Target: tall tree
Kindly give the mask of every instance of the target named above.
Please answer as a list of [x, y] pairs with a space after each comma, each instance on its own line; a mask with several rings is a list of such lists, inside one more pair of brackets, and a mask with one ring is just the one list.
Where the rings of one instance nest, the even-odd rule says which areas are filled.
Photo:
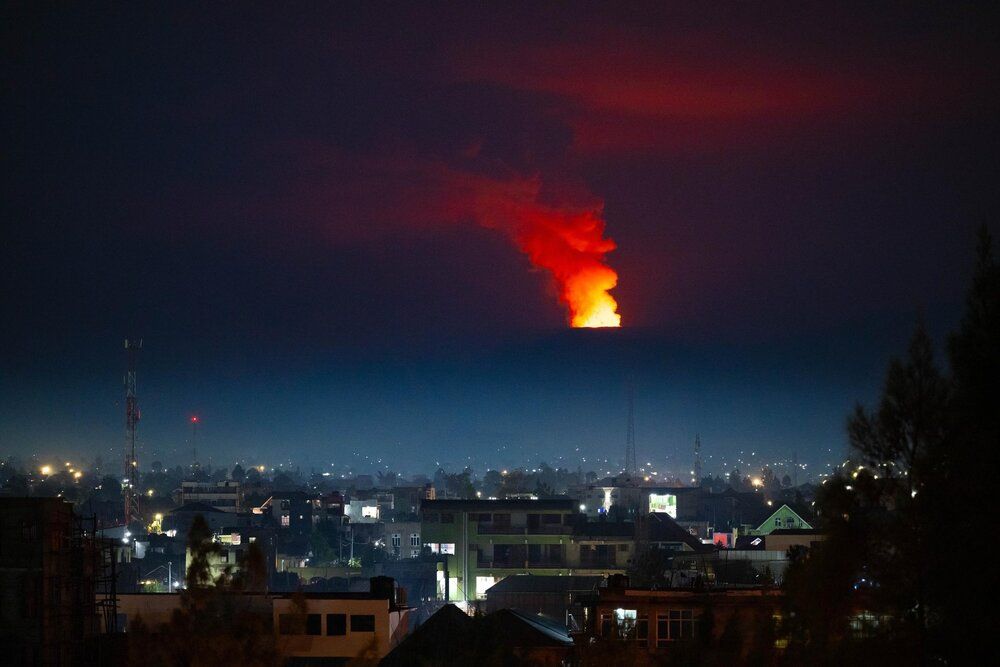
[[266, 581], [266, 567], [262, 551], [254, 544], [249, 547], [234, 576], [228, 572], [213, 580], [208, 566], [210, 559], [219, 549], [207, 524], [199, 515], [193, 523], [188, 542], [191, 558], [187, 574], [187, 588], [180, 594], [178, 606], [167, 625], [153, 628], [146, 625], [140, 616], [128, 629], [128, 664], [145, 667], [191, 666], [237, 664], [255, 667], [275, 666], [281, 664], [271, 613], [270, 601], [264, 596]]
[[[933, 499], [934, 518], [940, 527], [947, 527], [951, 535], [975, 536], [982, 530], [982, 517], [994, 503], [995, 463], [1000, 442], [1000, 291], [1000, 268], [995, 259], [992, 236], [984, 225], [979, 231], [977, 257], [971, 284], [966, 296], [965, 311], [958, 330], [947, 340], [953, 386], [948, 447], [942, 452], [941, 491]], [[993, 652], [994, 618], [991, 595], [969, 593], [969, 588], [956, 584], [952, 576], [943, 576], [932, 579], [930, 596], [940, 610], [941, 626], [936, 638], [938, 652], [956, 661], [971, 654], [985, 656]], [[979, 591], [996, 591], [999, 584], [996, 567], [980, 568], [970, 586]], [[954, 570], [954, 551], [943, 545], [932, 553], [936, 569], [943, 574]]]
[[[921, 325], [913, 335], [906, 358], [891, 362], [877, 409], [857, 408], [847, 426], [852, 460], [838, 475], [826, 482], [817, 497], [817, 512], [826, 525], [827, 539], [820, 547], [796, 555], [786, 574], [785, 585], [789, 607], [785, 628], [793, 637], [790, 654], [805, 662], [821, 656], [849, 662], [859, 650], [868, 662], [879, 657], [904, 662], [936, 660], [956, 663], [972, 655], [989, 656], [993, 616], [988, 595], [967, 595], [971, 587], [983, 591], [996, 590], [997, 576], [994, 567], [978, 571], [976, 581], [964, 587], [956, 568], [954, 536], [975, 535], [983, 512], [989, 507], [992, 467], [983, 464], [1000, 444], [1000, 393], [994, 389], [1000, 376], [1000, 270], [993, 259], [991, 238], [984, 229], [980, 234], [978, 257], [961, 327], [949, 340], [950, 375], [945, 376], [935, 367], [932, 342]], [[853, 631], [863, 630], [877, 634], [877, 642], [851, 641], [848, 617], [853, 618]], [[857, 615], [862, 609], [872, 613], [868, 617]]]

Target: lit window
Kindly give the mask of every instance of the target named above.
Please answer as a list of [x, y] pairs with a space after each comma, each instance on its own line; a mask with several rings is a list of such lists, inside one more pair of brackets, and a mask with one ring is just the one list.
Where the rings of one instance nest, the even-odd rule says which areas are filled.
[[633, 638], [636, 630], [637, 610], [633, 609], [625, 609], [619, 608], [614, 612], [620, 638], [624, 639]]

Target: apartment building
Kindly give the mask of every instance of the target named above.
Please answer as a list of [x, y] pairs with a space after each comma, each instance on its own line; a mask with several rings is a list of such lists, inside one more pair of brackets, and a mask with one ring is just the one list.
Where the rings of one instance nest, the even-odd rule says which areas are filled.
[[421, 531], [424, 544], [443, 558], [438, 576], [439, 598], [455, 601], [483, 600], [486, 590], [510, 574], [571, 574], [566, 555], [575, 525], [580, 517], [577, 501], [567, 498], [539, 500], [428, 500], [421, 504]]
[[241, 482], [230, 480], [222, 481], [182, 481], [180, 504], [184, 505], [190, 503], [202, 503], [224, 512], [236, 513], [241, 511], [243, 503], [243, 491]]

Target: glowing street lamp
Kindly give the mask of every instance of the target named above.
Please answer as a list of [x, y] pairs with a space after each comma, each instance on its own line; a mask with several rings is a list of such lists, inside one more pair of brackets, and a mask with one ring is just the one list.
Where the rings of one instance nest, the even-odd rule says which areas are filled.
[[52, 474], [52, 467], [49, 465], [43, 465], [40, 469], [41, 474], [47, 476]]

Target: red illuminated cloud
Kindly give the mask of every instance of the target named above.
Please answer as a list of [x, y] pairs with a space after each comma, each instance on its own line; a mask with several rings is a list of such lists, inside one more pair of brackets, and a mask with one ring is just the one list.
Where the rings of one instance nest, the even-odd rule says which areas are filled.
[[574, 148], [580, 152], [631, 152], [712, 149], [723, 143], [755, 141], [799, 128], [841, 122], [846, 118], [864, 122], [889, 119], [907, 110], [920, 109], [922, 113], [947, 108], [959, 88], [955, 81], [929, 75], [930, 68], [916, 62], [874, 62], [863, 66], [821, 58], [800, 59], [790, 54], [766, 54], [747, 47], [737, 47], [718, 36], [651, 39], [647, 35], [606, 30], [598, 37], [584, 33], [575, 35], [579, 40], [523, 45], [500, 53], [487, 44], [456, 57], [455, 75], [459, 80], [486, 81], [512, 88], [555, 96], [569, 102], [556, 110], [574, 130]]

